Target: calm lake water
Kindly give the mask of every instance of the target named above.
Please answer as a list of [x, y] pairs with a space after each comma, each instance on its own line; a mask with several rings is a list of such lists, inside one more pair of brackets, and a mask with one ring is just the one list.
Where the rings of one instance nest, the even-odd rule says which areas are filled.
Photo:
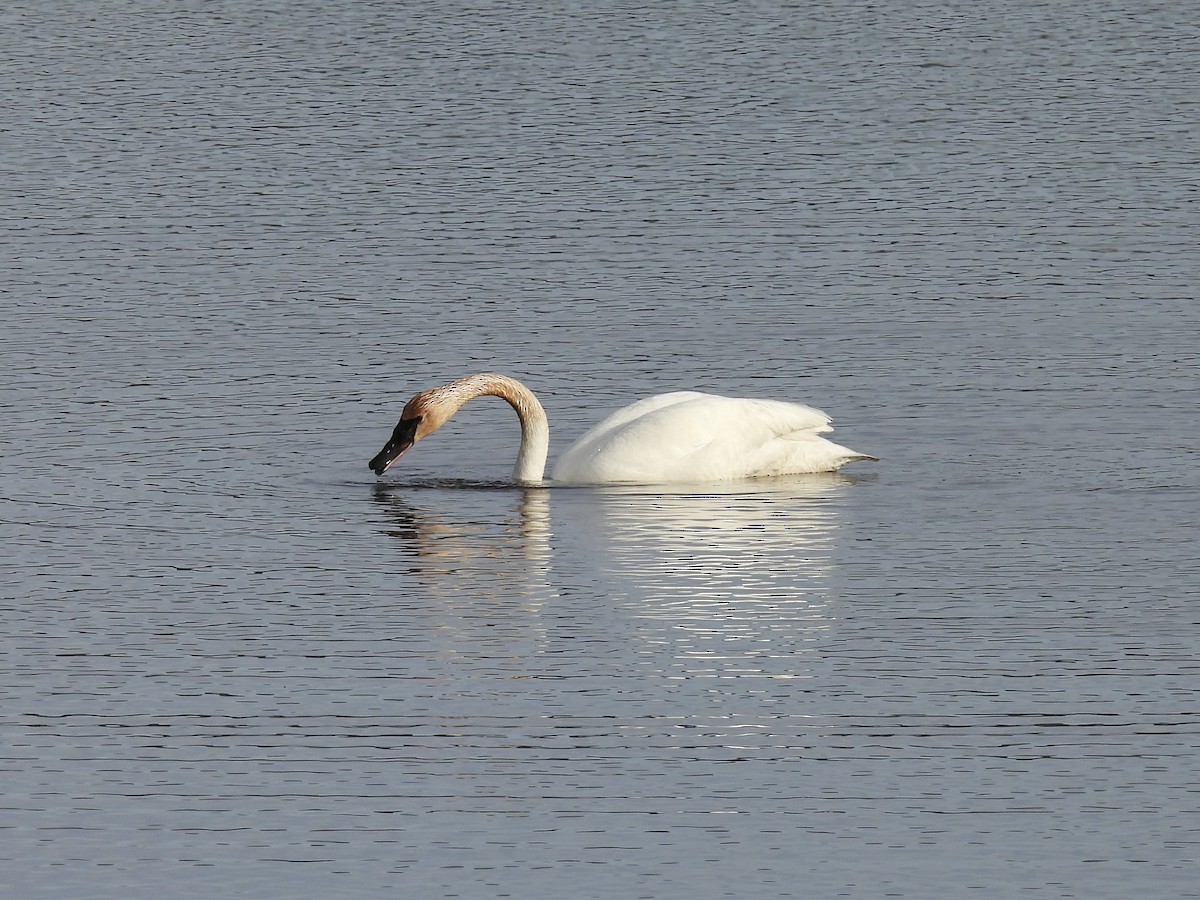
[[[1198, 558], [1200, 7], [1184, 4], [984, 2], [514, 3], [17, 2], [0, 11], [2, 178], [0, 557], [0, 862], [13, 897], [879, 898], [1200, 896], [1200, 564]], [[608, 411], [642, 395], [687, 388], [806, 401], [833, 414], [839, 441], [882, 458], [833, 475], [711, 486], [518, 489], [508, 483], [519, 427], [503, 402], [481, 399], [379, 481], [366, 469], [413, 392], [473, 371], [505, 371], [537, 390], [552, 419], [552, 456]]]

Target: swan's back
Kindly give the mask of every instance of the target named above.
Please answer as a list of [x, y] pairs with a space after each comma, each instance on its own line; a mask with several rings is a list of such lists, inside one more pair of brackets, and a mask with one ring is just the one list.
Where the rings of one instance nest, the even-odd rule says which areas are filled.
[[780, 401], [731, 398], [694, 392], [677, 392], [653, 396], [617, 411], [582, 436], [559, 460], [552, 473], [555, 481], [582, 483], [629, 482], [649, 483], [730, 480], [751, 477], [831, 471], [856, 459], [870, 458], [818, 436], [832, 429], [828, 415], [808, 406]]

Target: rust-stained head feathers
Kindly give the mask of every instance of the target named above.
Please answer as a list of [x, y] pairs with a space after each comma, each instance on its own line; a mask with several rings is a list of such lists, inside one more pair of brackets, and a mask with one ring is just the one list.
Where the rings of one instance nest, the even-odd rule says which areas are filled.
[[[380, 476], [417, 442], [427, 437], [444, 425], [457, 410], [470, 400], [481, 395], [499, 396], [511, 404], [521, 417], [523, 432], [529, 426], [541, 433], [545, 427], [545, 414], [537, 400], [528, 389], [515, 380], [502, 375], [487, 373], [468, 376], [440, 386], [417, 393], [405, 405], [401, 418], [383, 449], [370, 461], [369, 467]], [[544, 466], [545, 448], [539, 437], [541, 459], [538, 465]], [[540, 471], [535, 478], [529, 480], [540, 480]]]

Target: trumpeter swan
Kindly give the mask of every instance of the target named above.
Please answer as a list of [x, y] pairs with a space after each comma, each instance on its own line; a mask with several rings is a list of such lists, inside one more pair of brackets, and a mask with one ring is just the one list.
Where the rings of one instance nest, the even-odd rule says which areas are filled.
[[[851, 461], [876, 459], [827, 440], [819, 435], [832, 430], [829, 416], [815, 408], [782, 401], [733, 398], [686, 391], [655, 395], [619, 410], [585, 433], [558, 461], [553, 470], [553, 481], [571, 483], [651, 483], [719, 481], [754, 477], [835, 471]], [[517, 411], [523, 434], [512, 478], [519, 483], [538, 484], [543, 479], [549, 444], [549, 425], [544, 409], [532, 391], [514, 379], [499, 374], [476, 374], [418, 393], [408, 401], [389, 441], [368, 465], [380, 476], [411, 446], [436, 431], [469, 400], [486, 394], [501, 397]]]

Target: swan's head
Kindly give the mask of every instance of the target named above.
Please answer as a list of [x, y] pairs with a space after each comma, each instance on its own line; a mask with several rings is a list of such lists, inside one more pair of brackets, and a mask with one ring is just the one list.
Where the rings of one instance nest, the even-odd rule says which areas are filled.
[[383, 474], [413, 445], [442, 426], [449, 417], [450, 411], [434, 397], [430, 396], [433, 392], [424, 392], [414, 396], [405, 406], [402, 415], [391, 436], [381, 451], [368, 464], [377, 476]]

